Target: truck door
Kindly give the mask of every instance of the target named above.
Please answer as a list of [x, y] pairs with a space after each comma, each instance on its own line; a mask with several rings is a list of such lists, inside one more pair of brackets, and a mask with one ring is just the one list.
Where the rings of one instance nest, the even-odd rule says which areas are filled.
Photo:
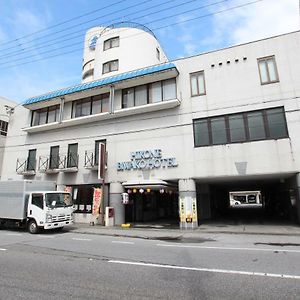
[[36, 193], [32, 193], [30, 203], [29, 201], [28, 210], [28, 217], [34, 218], [36, 221], [38, 226], [39, 226], [44, 223], [40, 223], [43, 222], [44, 222], [44, 198], [43, 194]]

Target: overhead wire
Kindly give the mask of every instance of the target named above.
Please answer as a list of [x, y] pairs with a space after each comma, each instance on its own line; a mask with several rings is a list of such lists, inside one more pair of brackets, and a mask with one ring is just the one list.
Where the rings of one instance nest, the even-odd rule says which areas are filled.
[[[28, 52], [50, 46], [57, 45], [60, 40], [63, 39], [63, 41], [67, 41], [79, 38], [83, 38], [80, 36], [65, 38], [69, 36], [69, 33], [67, 34], [59, 37], [46, 42], [39, 45], [30, 47], [25, 50], [17, 50], [4, 55], [0, 55], [0, 60], [10, 57], [21, 55]], [[135, 21], [144, 18], [154, 14], [158, 13], [171, 9], [177, 8], [184, 5], [188, 4], [192, 2], [198, 1], [200, 0], [189, 0], [176, 5], [172, 6], [149, 13], [143, 15], [133, 19], [130, 19]], [[76, 33], [85, 33], [88, 29], [89, 28], [84, 28], [84, 29], [77, 31], [71, 33], [72, 35]], [[145, 9], [143, 9], [127, 14], [127, 17], [134, 14], [145, 11]], [[114, 21], [118, 21], [120, 19], [116, 18], [105, 22], [105, 23], [109, 25], [113, 23]], [[173, 2], [173, 0], [169, 0], [164, 2], [163, 2], [159, 5], [163, 5], [168, 3]], [[157, 8], [157, 4], [153, 6], [146, 8], [148, 9]], [[223, 0], [215, 4], [225, 2], [230, 0]], [[54, 43], [48, 43], [53, 41], [56, 40], [56, 42]], [[78, 42], [78, 43], [82, 44], [82, 41]], [[184, 13], [186, 12], [182, 12], [182, 14]]]
[[[85, 28], [80, 30], [69, 33], [47, 41], [43, 43], [33, 46], [28, 49], [24, 50], [17, 50], [0, 56], [0, 61], [2, 57], [3, 58], [14, 56], [21, 54], [25, 52], [31, 52], [32, 50], [41, 49], [47, 46], [48, 47], [56, 44], [61, 41], [67, 41], [79, 38], [81, 38], [81, 36], [69, 37], [70, 33], [71, 35], [80, 33], [84, 33], [90, 28]], [[158, 13], [168, 10], [176, 8], [199, 0], [189, 0], [176, 5], [172, 6], [162, 9], [160, 9], [154, 12], [148, 13], [130, 20], [134, 20], [135, 21], [149, 16]], [[108, 21], [106, 21], [102, 24], [108, 24], [106, 25], [101, 25], [105, 27], [112, 24], [116, 21], [119, 21], [119, 18], [115, 18]], [[126, 17], [128, 17], [137, 13], [143, 12], [145, 11], [144, 7], [143, 9], [127, 14]], [[158, 6], [164, 5], [168, 3], [175, 1], [173, 0], [169, 0], [164, 2], [163, 2]], [[157, 5], [153, 5], [155, 6], [148, 7], [147, 10], [154, 8], [157, 8]], [[224, 1], [219, 1], [219, 3], [229, 1], [231, 0], [222, 0]], [[57, 41], [54, 43], [50, 43], [54, 41]], [[97, 31], [96, 29], [95, 32]]]
[[[221, 10], [207, 14], [192, 18], [179, 21], [169, 24], [154, 28], [152, 31], [157, 30], [158, 30], [185, 23], [207, 17], [215, 15], [229, 11], [247, 6], [260, 2], [265, 0], [256, 0], [254, 1], [248, 2], [241, 5], [234, 6]], [[44, 57], [39, 59], [34, 60], [30, 60], [30, 61], [18, 64], [13, 64], [7, 67], [0, 67], [0, 70], [23, 65], [39, 61], [44, 60], [63, 55], [73, 53], [78, 51], [82, 51], [82, 47], [77, 49], [73, 49], [73, 50], [54, 55], [48, 57]], [[127, 38], [142, 34], [144, 34], [144, 32], [133, 34], [131, 35], [123, 38]], [[8, 64], [3, 62], [0, 66], [4, 64]], [[176, 14], [177, 17], [180, 14]], [[147, 24], [151, 23], [152, 22], [148, 22]], [[168, 16], [171, 17], [173, 16]], [[84, 47], [87, 48], [89, 47]]]
[[128, 1], [126, 0], [122, 0], [115, 2], [108, 5], [104, 7], [99, 8], [88, 12], [84, 14], [74, 17], [71, 18], [62, 22], [60, 22], [51, 26], [46, 27], [31, 33], [15, 38], [15, 39], [3, 42], [0, 43], [0, 47], [2, 45], [20, 41], [21, 40], [28, 37], [35, 35], [53, 28], [58, 27], [65, 24], [92, 14], [97, 12], [101, 10], [103, 10], [107, 8], [111, 8], [112, 6]]
[[[38, 37], [30, 41], [31, 42], [38, 40], [43, 39], [49, 36], [59, 33], [64, 32], [68, 30], [75, 28], [73, 27], [78, 27], [84, 24], [90, 23], [96, 20], [98, 20], [106, 17], [117, 13], [120, 12], [124, 12], [124, 8], [105, 14], [91, 20], [90, 20], [76, 24], [72, 26], [65, 28], [62, 29], [53, 33], [46, 34], [40, 37]], [[153, 1], [154, 0], [145, 0], [141, 2], [140, 2], [137, 4], [136, 4], [126, 7], [126, 11], [127, 10], [131, 8], [145, 4], [145, 3]], [[12, 47], [3, 49], [1, 50], [0, 48], [0, 52], [11, 49], [15, 48], [15, 46]]]

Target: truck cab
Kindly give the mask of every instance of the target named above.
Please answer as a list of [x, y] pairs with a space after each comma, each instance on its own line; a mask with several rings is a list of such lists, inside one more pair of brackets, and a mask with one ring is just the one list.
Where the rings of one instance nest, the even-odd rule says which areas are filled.
[[27, 221], [28, 229], [30, 233], [37, 233], [41, 229], [49, 229], [62, 228], [69, 225], [73, 224], [73, 215], [74, 207], [72, 201], [71, 193], [54, 191], [49, 192], [41, 191], [35, 191], [28, 194], [27, 215]]

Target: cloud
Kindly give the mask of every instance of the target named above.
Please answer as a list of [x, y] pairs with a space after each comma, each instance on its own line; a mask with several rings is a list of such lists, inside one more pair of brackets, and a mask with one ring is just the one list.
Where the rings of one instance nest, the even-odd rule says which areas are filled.
[[[225, 45], [238, 44], [272, 36], [298, 30], [299, 26], [299, 18], [298, 14], [299, 10], [299, 4], [297, 0], [264, 0], [253, 4], [214, 15], [212, 25], [213, 27], [212, 36], [203, 41], [204, 44], [214, 47], [219, 47]], [[250, 1], [237, 1], [237, 2], [224, 5], [218, 9], [218, 11], [230, 8], [231, 7], [248, 3]]]

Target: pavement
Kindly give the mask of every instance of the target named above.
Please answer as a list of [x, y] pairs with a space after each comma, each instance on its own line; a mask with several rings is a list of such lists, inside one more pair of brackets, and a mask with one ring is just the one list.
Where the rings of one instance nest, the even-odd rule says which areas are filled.
[[226, 234], [242, 234], [265, 235], [294, 236], [300, 236], [300, 225], [292, 224], [242, 224], [210, 223], [199, 225], [197, 229], [189, 230], [181, 229], [174, 227], [169, 228], [157, 225], [153, 225], [145, 226], [137, 225], [127, 228], [122, 228], [121, 226], [107, 227], [100, 225], [93, 225], [77, 223], [68, 228], [70, 231], [83, 234], [95, 234], [108, 236], [136, 238], [162, 240], [199, 240], [203, 234], [215, 234], [219, 233]]

